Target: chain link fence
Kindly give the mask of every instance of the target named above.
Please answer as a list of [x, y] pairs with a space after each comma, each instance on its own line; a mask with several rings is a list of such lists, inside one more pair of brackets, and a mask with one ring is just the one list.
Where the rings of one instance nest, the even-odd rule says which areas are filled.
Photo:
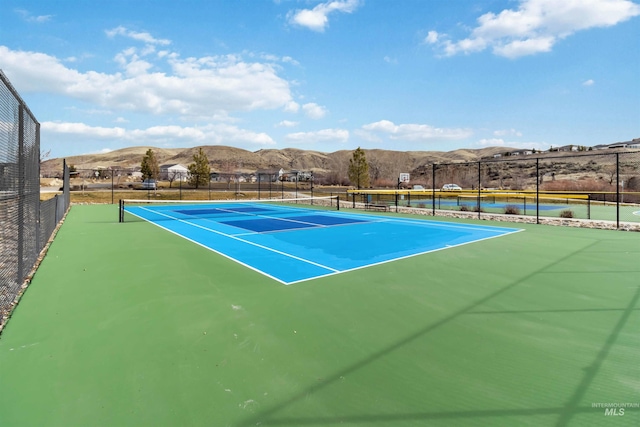
[[[75, 201], [79, 201], [85, 194], [87, 203], [95, 202], [117, 204], [120, 199], [198, 200], [217, 199], [224, 192], [228, 198], [288, 198], [314, 195], [314, 180], [312, 172], [300, 171], [259, 171], [252, 173], [221, 173], [213, 172], [202, 178], [193, 173], [161, 171], [156, 179], [143, 179], [139, 168], [80, 168], [70, 165], [70, 189], [73, 193]], [[58, 171], [49, 171], [43, 174], [48, 178], [59, 178]], [[92, 197], [101, 192], [103, 197]]]
[[457, 212], [463, 212], [468, 216], [487, 219], [505, 216], [540, 223], [542, 218], [565, 220], [590, 220], [595, 228], [598, 220], [609, 227], [622, 228], [621, 223], [636, 225], [640, 224], [640, 151], [625, 151], [611, 150], [607, 152], [561, 153], [551, 153], [539, 157], [528, 155], [486, 160], [475, 162], [425, 165], [421, 170], [421, 181], [427, 184], [427, 189], [411, 190], [400, 188], [393, 190], [352, 190], [349, 195], [353, 207], [398, 211], [408, 208], [433, 215]]
[[8, 317], [20, 294], [24, 283], [37, 263], [41, 252], [69, 207], [69, 174], [66, 168], [63, 172], [65, 179], [62, 194], [44, 202], [40, 202], [40, 125], [2, 71], [0, 71], [0, 330]]

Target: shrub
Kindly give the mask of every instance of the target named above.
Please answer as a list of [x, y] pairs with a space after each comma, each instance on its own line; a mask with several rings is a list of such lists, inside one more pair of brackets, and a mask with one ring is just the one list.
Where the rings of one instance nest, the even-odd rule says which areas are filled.
[[568, 209], [567, 209], [560, 212], [560, 217], [563, 218], [573, 218], [574, 216], [572, 210]]
[[464, 211], [465, 212], [470, 211], [469, 206], [464, 204], [462, 205], [460, 205], [459, 209], [460, 211]]
[[505, 214], [514, 215], [520, 215], [520, 210], [518, 206], [512, 205], [507, 205], [506, 207], [505, 205], [504, 212]]

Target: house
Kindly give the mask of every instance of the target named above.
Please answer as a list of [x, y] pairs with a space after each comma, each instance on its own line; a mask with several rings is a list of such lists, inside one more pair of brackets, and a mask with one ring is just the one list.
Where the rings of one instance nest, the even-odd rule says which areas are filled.
[[564, 146], [557, 148], [557, 151], [564, 152], [575, 152], [580, 151], [580, 147], [575, 145], [567, 145], [565, 146]]
[[189, 177], [189, 170], [185, 166], [178, 164], [166, 164], [160, 166], [159, 169], [160, 173], [159, 177], [163, 180], [174, 181], [187, 181]]
[[619, 148], [632, 149], [636, 149], [640, 148], [640, 138], [638, 138], [633, 140], [625, 142], [620, 142], [608, 145], [607, 147], [610, 148]]
[[529, 155], [533, 154], [533, 151], [531, 150], [517, 150], [519, 151], [514, 151], [509, 154], [512, 156]]
[[256, 173], [259, 182], [269, 182], [269, 181], [273, 182], [280, 181], [285, 173], [283, 169], [281, 168], [278, 170], [273, 169], [269, 170], [258, 170]]

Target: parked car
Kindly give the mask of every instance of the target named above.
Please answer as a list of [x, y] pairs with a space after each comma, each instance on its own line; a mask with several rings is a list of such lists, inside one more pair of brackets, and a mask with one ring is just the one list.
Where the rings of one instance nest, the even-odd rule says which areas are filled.
[[151, 179], [147, 179], [142, 182], [142, 189], [149, 190], [156, 190], [157, 188], [157, 184], [156, 180]]
[[461, 187], [456, 184], [446, 184], [442, 187], [442, 191], [461, 191], [462, 189]]
[[413, 188], [415, 190], [424, 190], [424, 187], [421, 185], [413, 185], [412, 189]]

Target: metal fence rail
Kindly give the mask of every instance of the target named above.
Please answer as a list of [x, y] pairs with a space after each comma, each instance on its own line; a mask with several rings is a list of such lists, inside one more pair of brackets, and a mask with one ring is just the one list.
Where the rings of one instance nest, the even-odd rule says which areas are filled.
[[69, 207], [69, 174], [65, 165], [65, 192], [44, 203], [40, 203], [40, 124], [0, 69], [0, 329], [9, 315], [20, 293], [24, 282], [35, 265], [42, 250]]

